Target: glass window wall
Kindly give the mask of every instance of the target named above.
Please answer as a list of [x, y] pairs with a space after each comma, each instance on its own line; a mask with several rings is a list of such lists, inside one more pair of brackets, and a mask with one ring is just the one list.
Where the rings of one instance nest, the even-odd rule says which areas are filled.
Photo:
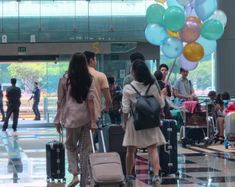
[[0, 31], [2, 35], [7, 35], [8, 43], [25, 42], [30, 42], [30, 35], [36, 35], [36, 42], [69, 42], [92, 41], [145, 41], [144, 34], [145, 24], [146, 26], [145, 16], [146, 8], [151, 4], [156, 2], [153, 0], [127, 0], [123, 1], [119, 0], [109, 0], [105, 1], [95, 0], [90, 1], [80, 0], [58, 0], [54, 1], [42, 0], [33, 0], [35, 1], [23, 0], [19, 1], [13, 0], [2, 0], [0, 3], [0, 13], [1, 17], [0, 26]]

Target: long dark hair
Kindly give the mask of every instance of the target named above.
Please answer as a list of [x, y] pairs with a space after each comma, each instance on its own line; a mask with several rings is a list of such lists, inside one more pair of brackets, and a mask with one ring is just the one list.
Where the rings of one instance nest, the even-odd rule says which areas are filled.
[[81, 53], [75, 53], [72, 57], [70, 61], [70, 62], [67, 74], [68, 74], [67, 84], [67, 88], [69, 84], [71, 87], [71, 97], [72, 97], [79, 103], [81, 103], [87, 99], [87, 97], [92, 81], [92, 77], [89, 72], [85, 55]]
[[132, 65], [132, 70], [134, 73], [135, 80], [137, 80], [138, 82], [142, 82], [145, 84], [143, 85], [153, 84], [155, 80], [153, 78], [147, 66], [143, 60], [138, 59], [134, 61]]

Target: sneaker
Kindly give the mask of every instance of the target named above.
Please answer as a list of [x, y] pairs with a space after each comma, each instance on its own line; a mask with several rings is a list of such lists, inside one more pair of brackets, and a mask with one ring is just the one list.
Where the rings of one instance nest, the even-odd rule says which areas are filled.
[[162, 180], [160, 176], [159, 175], [155, 175], [152, 179], [152, 183], [155, 184], [161, 184], [162, 182]]

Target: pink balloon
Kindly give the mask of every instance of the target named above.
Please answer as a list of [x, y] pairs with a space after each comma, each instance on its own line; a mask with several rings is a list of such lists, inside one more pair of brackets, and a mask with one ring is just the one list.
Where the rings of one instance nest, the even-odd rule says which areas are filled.
[[191, 19], [187, 19], [189, 20], [186, 20], [185, 25], [181, 31], [179, 32], [180, 38], [184, 41], [188, 43], [196, 41], [199, 37], [200, 35], [200, 31], [201, 25], [196, 21]]
[[191, 71], [189, 70], [194, 70], [196, 67], [197, 69], [197, 67], [199, 63], [197, 62], [192, 62], [186, 59], [183, 54], [178, 58], [180, 64], [180, 68], [181, 67], [186, 70]]

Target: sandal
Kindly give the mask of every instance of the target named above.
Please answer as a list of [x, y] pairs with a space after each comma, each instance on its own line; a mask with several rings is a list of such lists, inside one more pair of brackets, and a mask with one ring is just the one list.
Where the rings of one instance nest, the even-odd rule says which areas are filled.
[[67, 186], [68, 187], [74, 187], [80, 182], [78, 178], [76, 178], [72, 180]]

